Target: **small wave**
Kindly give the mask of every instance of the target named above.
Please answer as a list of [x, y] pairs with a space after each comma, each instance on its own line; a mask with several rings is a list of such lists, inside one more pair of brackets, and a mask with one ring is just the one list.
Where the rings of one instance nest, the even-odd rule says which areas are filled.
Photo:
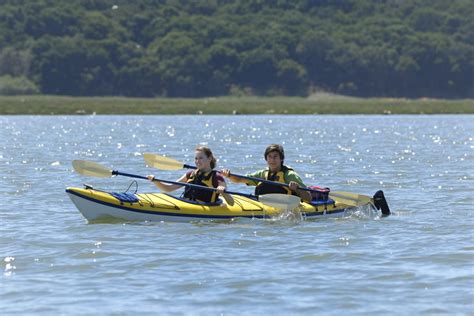
[[362, 206], [356, 207], [348, 209], [345, 213], [345, 217], [353, 218], [358, 219], [375, 220], [380, 219], [381, 215], [372, 205], [364, 205]]

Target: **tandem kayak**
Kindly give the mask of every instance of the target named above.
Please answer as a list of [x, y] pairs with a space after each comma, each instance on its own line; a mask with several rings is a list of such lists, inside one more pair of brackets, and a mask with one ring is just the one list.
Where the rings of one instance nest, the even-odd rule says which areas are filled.
[[[115, 218], [128, 221], [156, 221], [185, 222], [205, 220], [252, 219], [265, 219], [278, 217], [285, 211], [265, 204], [255, 199], [239, 195], [232, 195], [235, 203], [231, 206], [220, 200], [211, 204], [191, 201], [163, 193], [116, 193], [97, 190], [87, 186], [85, 188], [69, 187], [66, 191], [73, 203], [85, 218], [90, 222], [108, 218]], [[346, 212], [361, 207], [366, 207], [376, 210], [381, 208], [377, 204], [377, 196], [372, 197], [334, 192], [330, 193], [329, 200], [317, 200], [310, 203], [303, 202], [297, 207], [303, 218], [330, 217], [340, 217], [345, 216]], [[382, 210], [383, 214], [387, 212]]]

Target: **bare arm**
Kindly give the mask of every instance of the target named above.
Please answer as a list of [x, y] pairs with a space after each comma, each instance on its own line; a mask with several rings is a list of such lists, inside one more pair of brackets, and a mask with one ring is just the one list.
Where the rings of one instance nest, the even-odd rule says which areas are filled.
[[[168, 184], [160, 182], [161, 181], [153, 180], [155, 179], [154, 175], [148, 175], [147, 178], [155, 184], [161, 191], [166, 192], [171, 192], [176, 190], [182, 187], [182, 186], [175, 184]], [[180, 182], [185, 183], [187, 179], [186, 174], [184, 175], [175, 182]]]
[[296, 192], [300, 198], [306, 202], [311, 202], [312, 198], [312, 196], [310, 192], [305, 190], [297, 189]]
[[223, 175], [223, 176], [228, 178], [228, 179], [234, 183], [242, 183], [247, 184], [248, 182], [248, 180], [238, 177], [232, 175], [229, 169], [224, 169], [219, 172]]
[[231, 205], [230, 206], [234, 205], [234, 200], [232, 196], [224, 192], [226, 191], [227, 186], [225, 182], [226, 181], [219, 181], [218, 183], [217, 192], [219, 192], [225, 200], [227, 204]]
[[289, 188], [293, 191], [303, 200], [307, 202], [310, 202], [312, 199], [311, 193], [308, 191], [299, 189], [298, 187], [298, 183], [293, 181], [292, 180], [289, 184]]

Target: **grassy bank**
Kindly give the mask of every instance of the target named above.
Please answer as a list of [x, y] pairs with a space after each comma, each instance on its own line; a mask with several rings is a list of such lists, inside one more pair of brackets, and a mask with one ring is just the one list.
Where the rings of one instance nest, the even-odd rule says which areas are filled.
[[474, 99], [456, 100], [426, 99], [358, 98], [324, 94], [317, 94], [307, 98], [291, 97], [222, 97], [195, 99], [101, 97], [30, 96], [16, 96], [12, 97], [0, 96], [0, 115], [28, 115], [35, 114], [39, 115], [80, 114], [235, 114], [463, 114], [474, 114]]

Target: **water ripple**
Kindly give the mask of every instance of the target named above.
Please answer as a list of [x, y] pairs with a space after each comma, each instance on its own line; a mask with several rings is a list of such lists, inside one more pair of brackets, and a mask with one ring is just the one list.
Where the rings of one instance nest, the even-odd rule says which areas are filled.
[[[473, 116], [264, 116], [1, 116], [0, 174], [3, 202], [0, 208], [0, 249], [3, 271], [0, 290], [0, 308], [4, 314], [96, 314], [98, 306], [103, 314], [256, 314], [324, 315], [435, 314], [470, 314], [472, 310], [474, 273], [473, 221], [474, 139]], [[218, 168], [227, 167], [238, 173], [246, 173], [264, 167], [263, 150], [271, 142], [285, 145], [287, 164], [294, 167], [308, 184], [327, 186], [337, 190], [372, 194], [379, 189], [384, 189], [394, 214], [382, 219], [368, 210], [357, 210], [340, 219], [308, 220], [291, 213], [273, 220], [196, 222], [192, 223], [132, 223], [108, 220], [88, 225], [63, 192], [66, 187], [90, 183], [98, 188], [123, 191], [130, 185], [130, 179], [117, 177], [108, 179], [86, 178], [73, 172], [70, 162], [75, 159], [93, 160], [120, 170], [144, 175], [154, 172], [167, 179], [178, 179], [184, 171], [152, 171], [145, 166], [141, 153], [154, 151], [191, 164], [196, 144], [209, 144], [218, 158]], [[231, 183], [230, 190], [251, 192], [251, 188]], [[150, 183], [137, 182], [139, 190], [155, 190]]]

